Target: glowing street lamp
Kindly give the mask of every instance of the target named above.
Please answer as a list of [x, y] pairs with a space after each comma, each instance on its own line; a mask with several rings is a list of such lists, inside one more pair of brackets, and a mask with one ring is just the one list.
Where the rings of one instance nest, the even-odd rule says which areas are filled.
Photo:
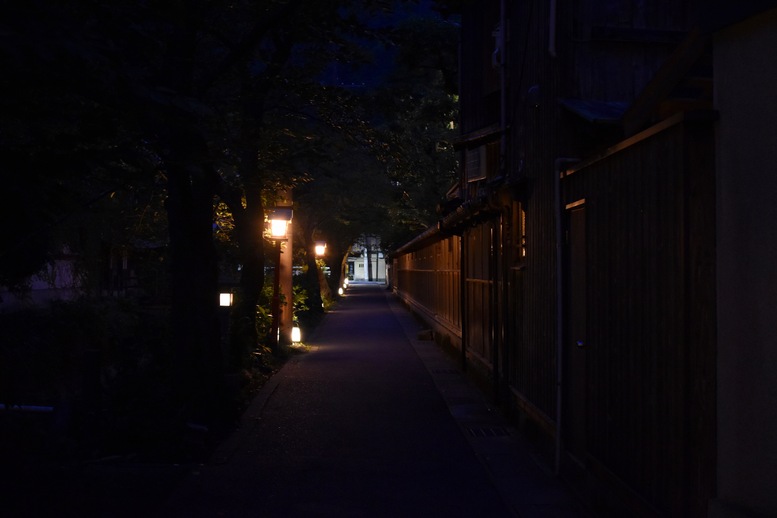
[[269, 222], [269, 229], [270, 237], [275, 240], [283, 240], [288, 239], [288, 226], [292, 219], [293, 212], [291, 208], [275, 208], [270, 213], [268, 218]]
[[[274, 246], [276, 254], [276, 261], [274, 275], [273, 291], [271, 312], [272, 316], [271, 330], [270, 334], [272, 342], [272, 347], [274, 352], [278, 352], [278, 347], [280, 340], [281, 308], [280, 307], [280, 275], [281, 265], [282, 243], [291, 239], [289, 225], [292, 219], [293, 212], [291, 208], [287, 207], [277, 207], [268, 213], [268, 224], [269, 236], [274, 242]], [[289, 277], [291, 272], [289, 267]]]
[[315, 255], [318, 257], [321, 257], [325, 255], [326, 251], [326, 243], [321, 241], [317, 241], [314, 246]]

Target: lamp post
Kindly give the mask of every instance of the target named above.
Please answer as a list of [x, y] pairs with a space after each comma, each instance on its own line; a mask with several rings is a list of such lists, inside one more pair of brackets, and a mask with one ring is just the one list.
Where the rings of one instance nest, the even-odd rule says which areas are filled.
[[[271, 304], [272, 321], [271, 326], [271, 343], [274, 354], [279, 352], [279, 346], [290, 342], [290, 337], [285, 336], [291, 332], [292, 308], [284, 315], [281, 309], [280, 301], [281, 285], [281, 270], [284, 270], [284, 277], [288, 277], [288, 282], [283, 284], [291, 284], [291, 253], [284, 255], [282, 250], [284, 243], [290, 252], [291, 244], [291, 234], [289, 226], [292, 219], [292, 209], [288, 207], [277, 207], [268, 214], [270, 237], [273, 241], [276, 261], [274, 273], [273, 293]], [[290, 293], [286, 295], [288, 304], [293, 304]], [[288, 320], [289, 326], [283, 325]]]

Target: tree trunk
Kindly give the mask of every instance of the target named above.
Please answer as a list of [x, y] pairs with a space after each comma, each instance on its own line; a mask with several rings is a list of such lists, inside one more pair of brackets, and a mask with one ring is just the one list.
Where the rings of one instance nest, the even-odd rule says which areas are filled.
[[318, 262], [316, 262], [316, 271], [318, 279], [320, 294], [321, 298], [331, 300], [332, 296], [331, 289], [328, 281], [326, 278], [323, 268], [318, 267]]
[[[265, 265], [263, 228], [264, 224], [264, 209], [259, 186], [246, 189], [246, 204], [243, 208], [241, 196], [232, 196], [226, 200], [235, 220], [235, 225], [240, 261], [242, 266], [237, 295], [233, 309], [230, 330], [230, 352], [229, 369], [235, 372], [250, 367], [250, 353], [258, 347], [260, 340], [257, 328], [257, 307], [260, 303], [260, 298], [265, 279], [264, 270]], [[244, 165], [241, 170], [257, 166], [255, 162]]]
[[190, 160], [196, 154], [191, 152], [189, 140], [175, 156], [166, 161], [168, 177], [168, 198], [166, 202], [169, 224], [171, 260], [171, 319], [177, 389], [183, 407], [183, 417], [208, 423], [220, 419], [223, 375], [217, 307], [218, 285], [216, 254], [212, 240], [214, 173], [202, 164]]
[[298, 219], [298, 228], [302, 229], [302, 238], [306, 251], [307, 274], [308, 278], [307, 283], [311, 290], [309, 297], [309, 306], [311, 311], [319, 313], [323, 311], [323, 301], [332, 299], [331, 290], [323, 271], [319, 266], [320, 262], [316, 255], [315, 246], [316, 242], [314, 238], [316, 231], [311, 223], [312, 219], [301, 215]]
[[340, 277], [338, 287], [342, 287], [344, 283], [345, 279], [347, 279], [348, 275], [348, 264], [347, 262], [350, 252], [346, 252], [342, 257], [340, 267]]
[[367, 271], [367, 281], [373, 281], [372, 266], [372, 252], [368, 245], [365, 250], [366, 256], [365, 267]]
[[158, 84], [141, 113], [148, 134], [155, 136], [167, 177], [167, 198], [165, 204], [168, 217], [169, 233], [171, 300], [171, 338], [174, 354], [172, 361], [176, 401], [181, 406], [178, 418], [207, 425], [220, 425], [224, 418], [223, 366], [219, 333], [218, 302], [218, 273], [216, 253], [213, 241], [213, 206], [218, 177], [211, 167], [208, 143], [198, 130], [198, 115], [187, 109], [186, 104], [192, 94], [194, 56], [197, 48], [199, 2], [192, 2], [180, 11], [171, 13], [179, 23], [164, 34], [164, 56], [168, 65], [158, 78]]
[[[324, 297], [320, 280], [321, 274], [320, 274], [316, 258], [314, 253], [311, 253], [310, 246], [308, 246], [307, 255], [307, 264], [308, 268], [307, 273], [307, 283], [311, 288], [311, 292], [308, 296], [308, 302], [310, 311], [318, 313], [322, 311]], [[318, 289], [312, 289], [315, 285]]]

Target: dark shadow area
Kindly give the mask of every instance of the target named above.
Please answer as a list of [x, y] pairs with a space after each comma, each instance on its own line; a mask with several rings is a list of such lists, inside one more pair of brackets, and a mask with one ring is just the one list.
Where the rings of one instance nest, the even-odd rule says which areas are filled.
[[[184, 412], [175, 392], [172, 366], [176, 360], [170, 350], [167, 334], [167, 311], [163, 308], [143, 308], [116, 301], [54, 303], [49, 309], [27, 310], [0, 316], [3, 338], [0, 348], [0, 473], [4, 516], [141, 516], [158, 505], [186, 472], [209, 459], [216, 447], [239, 425], [240, 416], [267, 380], [290, 358], [307, 350], [302, 346], [287, 349], [281, 357], [265, 355], [235, 381], [231, 398], [225, 401], [224, 415], [233, 417], [205, 425], [183, 417]], [[319, 318], [305, 324], [311, 327], [319, 322]]]

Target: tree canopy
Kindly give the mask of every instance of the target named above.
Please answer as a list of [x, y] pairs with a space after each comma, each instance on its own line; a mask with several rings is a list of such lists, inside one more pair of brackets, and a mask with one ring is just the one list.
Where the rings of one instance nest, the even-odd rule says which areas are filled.
[[[5, 72], [0, 81], [0, 166], [4, 191], [0, 286], [22, 289], [29, 277], [65, 251], [83, 264], [84, 284], [100, 294], [105, 248], [159, 248], [169, 281], [172, 338], [179, 358], [177, 382], [192, 414], [213, 415], [224, 388], [219, 366], [239, 369], [245, 352], [258, 342], [255, 320], [265, 272], [264, 214], [279, 192], [293, 188], [305, 244], [318, 233], [343, 250], [365, 231], [382, 235], [385, 243], [397, 243], [434, 222], [434, 208], [453, 180], [457, 164], [449, 143], [456, 118], [456, 25], [432, 12], [426, 2], [379, 0], [270, 0], [74, 1], [31, 0], [0, 5], [0, 64]], [[241, 267], [231, 356], [225, 359], [220, 345], [216, 303], [219, 269]]]

